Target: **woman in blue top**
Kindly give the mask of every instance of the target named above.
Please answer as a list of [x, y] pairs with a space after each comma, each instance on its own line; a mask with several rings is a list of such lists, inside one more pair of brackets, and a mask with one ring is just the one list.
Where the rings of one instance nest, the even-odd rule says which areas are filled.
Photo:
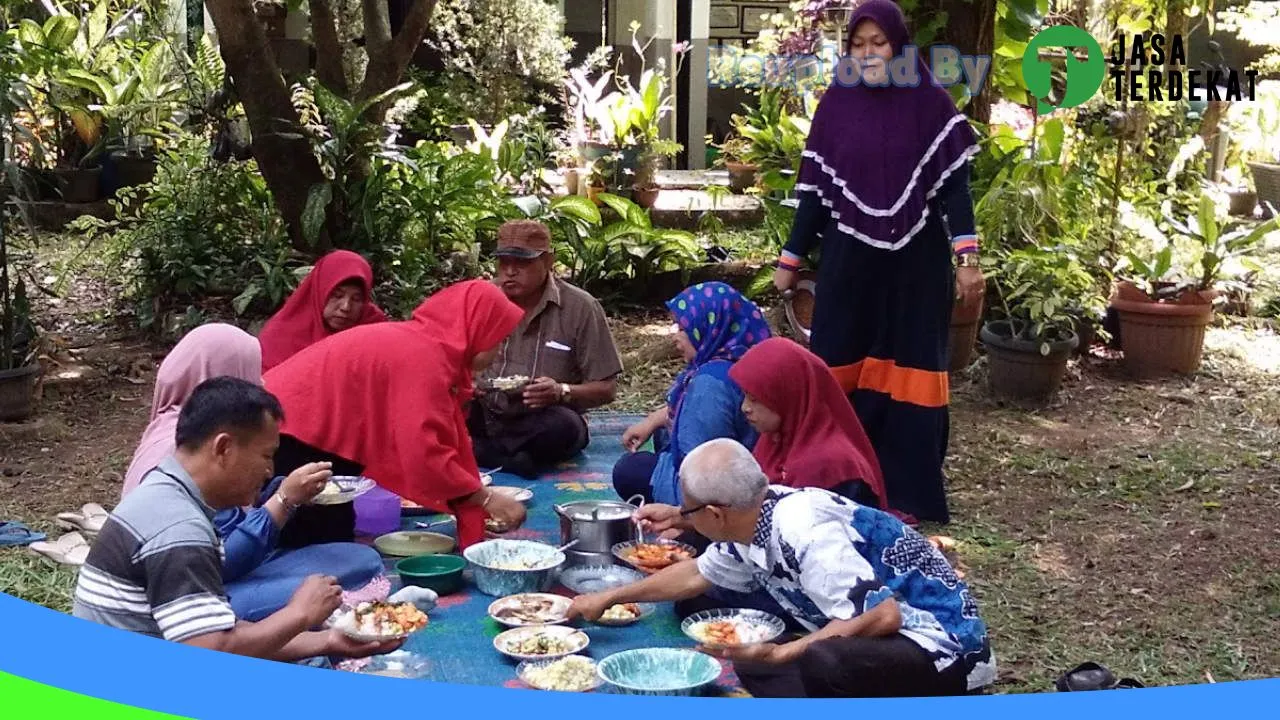
[[[759, 308], [730, 285], [713, 281], [688, 288], [666, 303], [678, 327], [674, 337], [687, 364], [669, 390], [666, 404], [623, 433], [623, 445], [630, 452], [616, 463], [613, 471], [614, 487], [623, 500], [639, 495], [648, 503], [679, 505], [681, 498], [677, 472], [685, 455], [706, 441], [719, 438], [730, 438], [753, 448], [757, 435], [742, 413], [743, 392], [729, 376], [729, 368], [753, 346], [773, 335]], [[637, 451], [652, 436], [657, 453]]]

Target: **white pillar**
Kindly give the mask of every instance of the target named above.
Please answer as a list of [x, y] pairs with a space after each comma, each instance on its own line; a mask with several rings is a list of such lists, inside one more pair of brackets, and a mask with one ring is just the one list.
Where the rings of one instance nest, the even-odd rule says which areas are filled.
[[708, 102], [708, 77], [710, 21], [710, 0], [692, 0], [692, 9], [690, 29], [690, 48], [686, 58], [689, 71], [689, 92], [686, 116], [688, 139], [687, 155], [689, 169], [706, 169], [706, 126]]

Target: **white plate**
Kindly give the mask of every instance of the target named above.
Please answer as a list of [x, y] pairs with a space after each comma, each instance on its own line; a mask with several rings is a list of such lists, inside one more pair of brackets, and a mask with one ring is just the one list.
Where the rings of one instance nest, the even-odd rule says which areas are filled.
[[332, 614], [325, 624], [326, 628], [336, 628], [349, 637], [360, 642], [381, 642], [398, 640], [406, 638], [418, 631], [384, 635], [363, 633], [355, 629], [354, 622], [354, 608], [340, 608]]
[[330, 478], [330, 484], [336, 485], [340, 488], [340, 492], [329, 494], [321, 494], [312, 499], [311, 504], [316, 505], [338, 505], [350, 502], [366, 493], [375, 487], [374, 481], [368, 478], [352, 476], [335, 476]]
[[771, 642], [783, 634], [786, 628], [785, 623], [779, 618], [769, 613], [752, 609], [718, 609], [694, 613], [681, 622], [681, 630], [691, 639], [708, 648], [722, 648], [731, 646], [707, 641], [698, 636], [695, 628], [705, 623], [729, 621], [734, 624], [740, 633], [746, 632], [749, 636], [736, 646], [747, 646]]
[[518, 502], [526, 502], [533, 497], [532, 491], [527, 488], [518, 488], [507, 486], [494, 486], [492, 489], [493, 492], [506, 496]]
[[[589, 645], [588, 635], [575, 628], [561, 625], [545, 625], [510, 629], [496, 636], [493, 643], [496, 650], [509, 657], [520, 660], [553, 660], [580, 652]], [[513, 643], [538, 636], [543, 635], [567, 641], [570, 649], [555, 653], [539, 654], [531, 654], [521, 653], [512, 649]]]
[[[488, 614], [496, 622], [511, 628], [534, 626], [556, 625], [568, 621], [564, 616], [571, 604], [571, 600], [563, 596], [546, 593], [526, 593], [505, 597], [495, 601], [488, 607]], [[526, 621], [514, 618], [508, 618], [500, 617], [498, 613], [504, 608], [519, 606], [522, 601], [541, 600], [549, 602], [551, 606], [547, 613], [549, 619], [538, 621]]]

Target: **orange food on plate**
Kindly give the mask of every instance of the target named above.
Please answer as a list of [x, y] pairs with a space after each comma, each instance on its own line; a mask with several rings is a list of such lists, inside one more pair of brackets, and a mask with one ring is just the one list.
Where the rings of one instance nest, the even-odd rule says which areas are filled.
[[727, 621], [716, 621], [707, 624], [704, 633], [704, 642], [719, 645], [737, 645], [741, 643], [736, 626], [733, 622]]
[[625, 553], [629, 562], [642, 567], [659, 569], [664, 568], [692, 557], [688, 550], [680, 546], [652, 543], [642, 543], [631, 548]]

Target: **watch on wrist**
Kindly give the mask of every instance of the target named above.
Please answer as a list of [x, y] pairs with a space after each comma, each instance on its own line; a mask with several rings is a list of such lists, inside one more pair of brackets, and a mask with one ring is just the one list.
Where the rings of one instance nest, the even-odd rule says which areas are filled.
[[571, 398], [571, 386], [565, 382], [560, 385], [561, 397], [561, 402], [568, 402]]
[[298, 507], [288, 502], [283, 492], [279, 490], [274, 496], [274, 498], [283, 509], [287, 512], [292, 512]]
[[958, 258], [958, 267], [980, 267], [980, 260], [978, 254], [975, 252], [970, 252], [962, 254]]

